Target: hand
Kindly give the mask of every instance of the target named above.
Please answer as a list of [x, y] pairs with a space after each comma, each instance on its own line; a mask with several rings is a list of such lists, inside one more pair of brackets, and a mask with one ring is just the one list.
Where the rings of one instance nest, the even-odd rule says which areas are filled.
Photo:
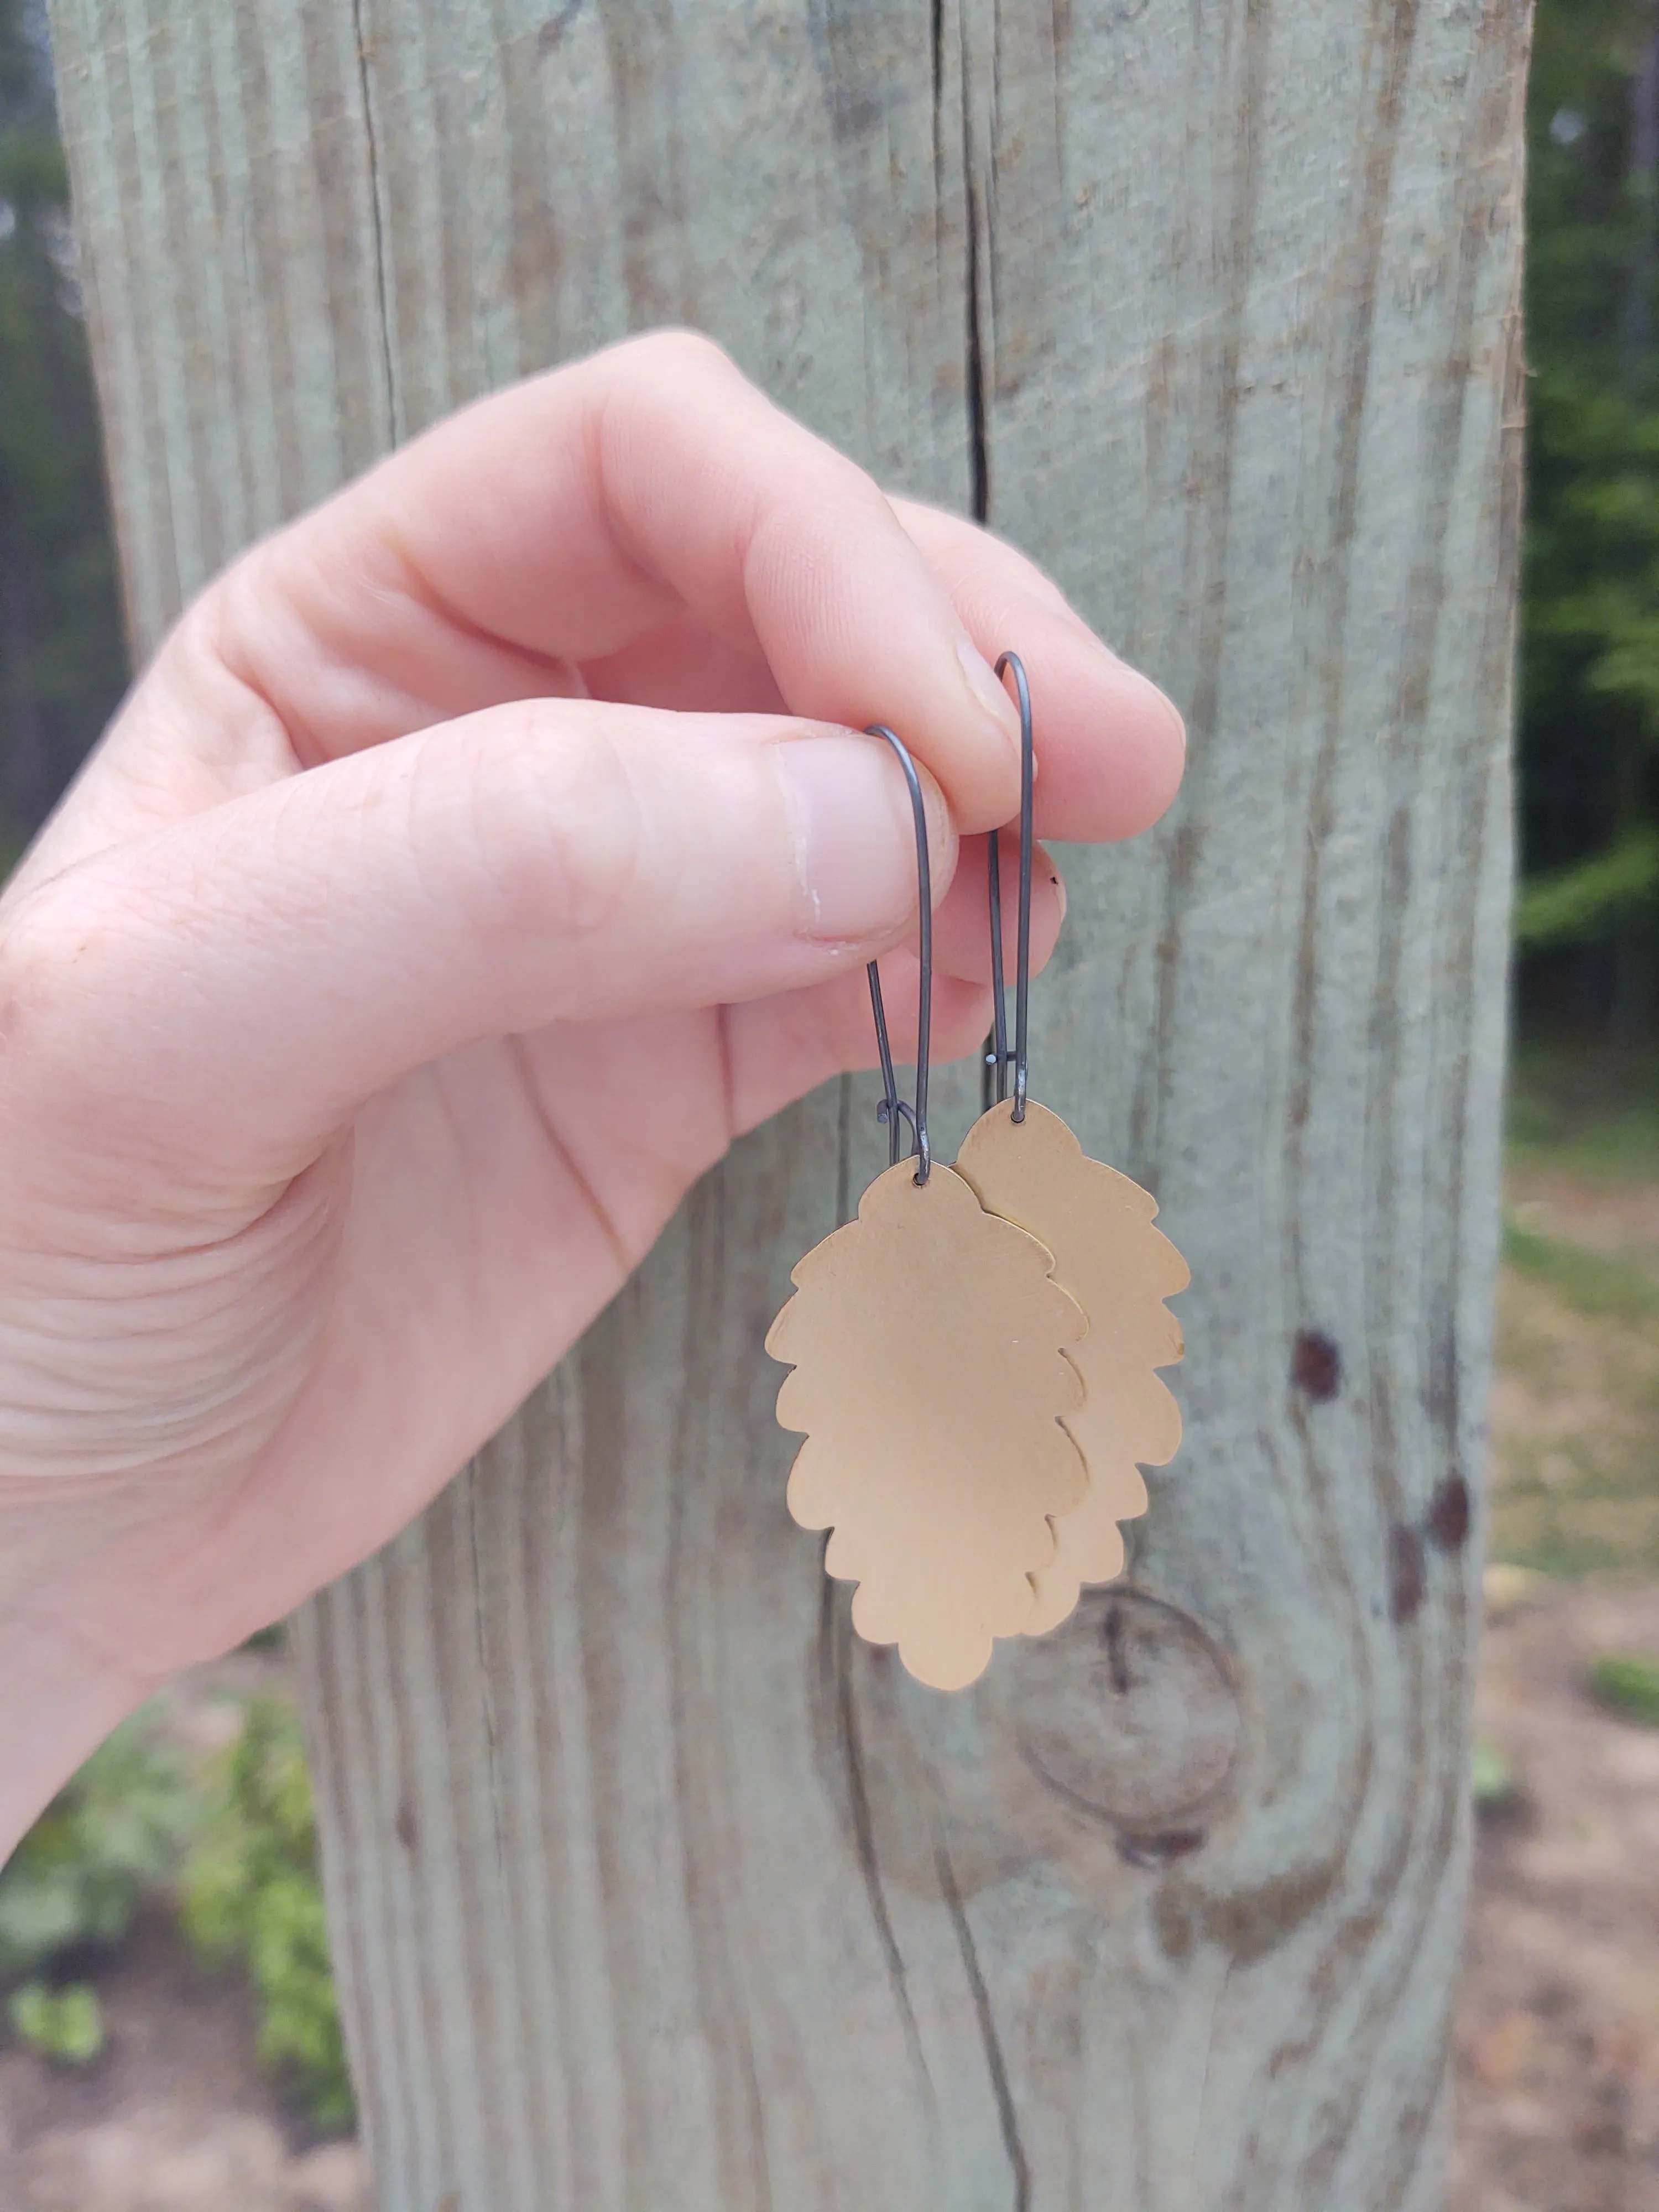
[[[831, 1074], [874, 1059], [862, 966], [915, 929], [913, 829], [897, 764], [863, 725], [890, 722], [926, 769], [938, 910], [936, 1052], [970, 1050], [987, 1024], [983, 848], [957, 868], [957, 840], [1018, 812], [1017, 719], [987, 661], [1007, 644], [1025, 659], [1039, 709], [1039, 829], [1077, 839], [1127, 836], [1158, 817], [1180, 776], [1182, 726], [1163, 696], [1103, 648], [1029, 562], [959, 520], [898, 501], [770, 406], [703, 340], [659, 335], [531, 381], [459, 415], [236, 562], [188, 610], [0, 902], [0, 1843], [9, 1839], [105, 1731], [177, 1667], [228, 1647], [381, 1545], [428, 1500], [612, 1297], [696, 1178], [742, 1133]], [[1038, 957], [1053, 945], [1062, 904], [1041, 870], [1033, 915]], [[895, 954], [895, 1026], [911, 994]]]

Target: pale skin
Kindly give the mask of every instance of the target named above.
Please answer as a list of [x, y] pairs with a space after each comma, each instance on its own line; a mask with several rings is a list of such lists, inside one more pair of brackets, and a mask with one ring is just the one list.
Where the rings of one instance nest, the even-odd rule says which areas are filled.
[[[1130, 836], [1158, 818], [1179, 782], [1183, 732], [1168, 700], [1102, 645], [1030, 562], [960, 520], [896, 499], [764, 401], [706, 341], [664, 333], [536, 379], [456, 416], [228, 568], [186, 611], [0, 900], [0, 1853], [108, 1730], [179, 1668], [228, 1649], [384, 1543], [428, 1502], [617, 1292], [696, 1179], [743, 1133], [832, 1074], [874, 1059], [863, 963], [880, 952], [902, 1045], [917, 897], [911, 823], [897, 763], [863, 726], [891, 723], [925, 769], [937, 901], [935, 1054], [970, 1051], [987, 1022], [983, 833], [1018, 811], [1017, 720], [989, 664], [1012, 644], [1029, 667], [1038, 718], [1038, 830], [1079, 841]], [[1032, 918], [1038, 958], [1053, 947], [1064, 897], [1045, 864]]]

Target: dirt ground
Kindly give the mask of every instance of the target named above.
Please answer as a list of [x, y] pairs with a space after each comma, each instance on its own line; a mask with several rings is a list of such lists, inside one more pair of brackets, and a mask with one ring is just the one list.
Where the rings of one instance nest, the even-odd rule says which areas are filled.
[[[82, 1969], [97, 1988], [108, 2033], [105, 2052], [84, 2069], [51, 2065], [15, 2040], [0, 2044], [0, 2212], [366, 2212], [370, 2198], [364, 2160], [352, 2143], [323, 2142], [281, 2101], [257, 2062], [255, 2007], [240, 1978], [209, 1972], [191, 1954], [172, 1916], [158, 1905], [139, 1920], [112, 1957], [88, 1958]], [[235, 1731], [234, 1698], [279, 1688], [287, 1678], [282, 1657], [249, 1650], [192, 1671], [162, 1694], [168, 1732], [185, 1752], [205, 1755], [220, 1749]]]
[[1659, 1650], [1659, 1589], [1545, 1588], [1545, 1594], [1489, 1623], [1481, 1668], [1477, 1726], [1515, 1772], [1516, 1795], [1480, 1818], [1473, 1905], [1455, 2038], [1458, 2107], [1453, 2212], [1659, 2212], [1659, 1734], [1599, 1709], [1583, 1687], [1586, 1665], [1601, 1655]]
[[84, 2071], [52, 2067], [16, 2045], [0, 2052], [0, 2212], [362, 2212], [369, 2198], [362, 2157], [351, 2144], [313, 2144], [277, 2103], [255, 2063], [252, 2011], [243, 1990], [208, 1977], [191, 1959], [176, 1934], [159, 1916], [141, 1923], [96, 1978], [110, 2033], [106, 2054]]
[[1584, 1689], [1586, 1667], [1602, 1655], [1659, 1655], [1659, 1132], [1650, 1070], [1637, 1086], [1638, 1109], [1608, 1117], [1603, 1080], [1586, 1068], [1580, 1106], [1561, 1090], [1523, 1095], [1508, 1177], [1506, 1261], [1499, 1285], [1498, 1372], [1492, 1407], [1489, 1551], [1487, 1624], [1478, 1704], [1478, 1734], [1514, 1771], [1513, 1797], [1481, 1817], [1467, 1960], [1456, 2030], [1458, 2126], [1453, 2212], [1659, 2212], [1659, 1734], [1599, 1709]]

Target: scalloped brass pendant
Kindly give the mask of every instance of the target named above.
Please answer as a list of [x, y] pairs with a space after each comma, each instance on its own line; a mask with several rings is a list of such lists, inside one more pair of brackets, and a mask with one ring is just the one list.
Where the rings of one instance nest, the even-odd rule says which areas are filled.
[[1055, 1280], [1072, 1294], [1087, 1318], [1087, 1332], [1069, 1353], [1085, 1381], [1085, 1402], [1064, 1419], [1087, 1465], [1087, 1489], [1077, 1504], [1055, 1516], [1054, 1556], [1032, 1573], [1037, 1597], [1024, 1632], [1039, 1635], [1062, 1621], [1076, 1606], [1081, 1585], [1109, 1582], [1122, 1570], [1124, 1547], [1120, 1524], [1145, 1512], [1148, 1497], [1139, 1467], [1161, 1465], [1173, 1457], [1181, 1442], [1180, 1410], [1156, 1370], [1182, 1358], [1182, 1330], [1163, 1301], [1188, 1285], [1190, 1272], [1174, 1244], [1153, 1225], [1157, 1200], [1126, 1176], [1084, 1155], [1080, 1142], [1060, 1117], [1032, 1101], [1018, 1123], [1011, 1100], [985, 1111], [966, 1138], [956, 1166], [988, 1211], [1036, 1237], [1054, 1255]]
[[1068, 1428], [1085, 1402], [1073, 1355], [1085, 1336], [1084, 1314], [1052, 1278], [1052, 1252], [1022, 1226], [986, 1211], [963, 1177], [939, 1164], [921, 1183], [908, 1160], [884, 1172], [864, 1194], [856, 1218], [823, 1240], [793, 1271], [796, 1291], [771, 1327], [766, 1348], [793, 1368], [778, 1395], [779, 1422], [805, 1435], [790, 1477], [787, 1504], [801, 1527], [832, 1529], [824, 1563], [830, 1575], [857, 1583], [853, 1625], [868, 1642], [895, 1644], [912, 1675], [941, 1690], [964, 1687], [985, 1669], [995, 1639], [1029, 1631], [1055, 1547], [1052, 1527], [1085, 1500], [1085, 1462]]

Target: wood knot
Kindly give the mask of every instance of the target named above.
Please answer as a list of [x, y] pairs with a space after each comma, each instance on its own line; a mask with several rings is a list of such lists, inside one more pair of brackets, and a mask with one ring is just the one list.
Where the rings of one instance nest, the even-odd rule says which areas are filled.
[[1121, 1850], [1145, 1851], [1158, 1844], [1158, 1863], [1199, 1846], [1204, 1837], [1191, 1814], [1217, 1800], [1234, 1765], [1240, 1727], [1237, 1698], [1221, 1651], [1198, 1621], [1176, 1607], [1139, 1591], [1110, 1589], [1085, 1593], [1071, 1619], [1054, 1632], [1024, 1646], [1006, 1676], [1013, 1685], [1011, 1716], [1024, 1764], [1072, 1809], [1119, 1829]]
[[915, 1683], [886, 1651], [866, 1645], [852, 1632], [846, 1585], [830, 1584], [820, 1640], [822, 1753], [828, 1760], [847, 1838], [867, 1878], [921, 1895], [938, 1895], [940, 1838], [948, 1840], [951, 1884], [963, 1899], [1036, 1863], [1066, 1867], [1070, 1881], [1094, 1889], [1121, 1882], [1123, 1863], [1158, 1869], [1201, 1849], [1225, 1803], [1242, 1733], [1239, 1700], [1224, 1655], [1200, 1623], [1174, 1605], [1120, 1585], [1086, 1590], [1072, 1618], [1043, 1637], [1003, 1640], [987, 1674], [967, 1692], [948, 1698]]

